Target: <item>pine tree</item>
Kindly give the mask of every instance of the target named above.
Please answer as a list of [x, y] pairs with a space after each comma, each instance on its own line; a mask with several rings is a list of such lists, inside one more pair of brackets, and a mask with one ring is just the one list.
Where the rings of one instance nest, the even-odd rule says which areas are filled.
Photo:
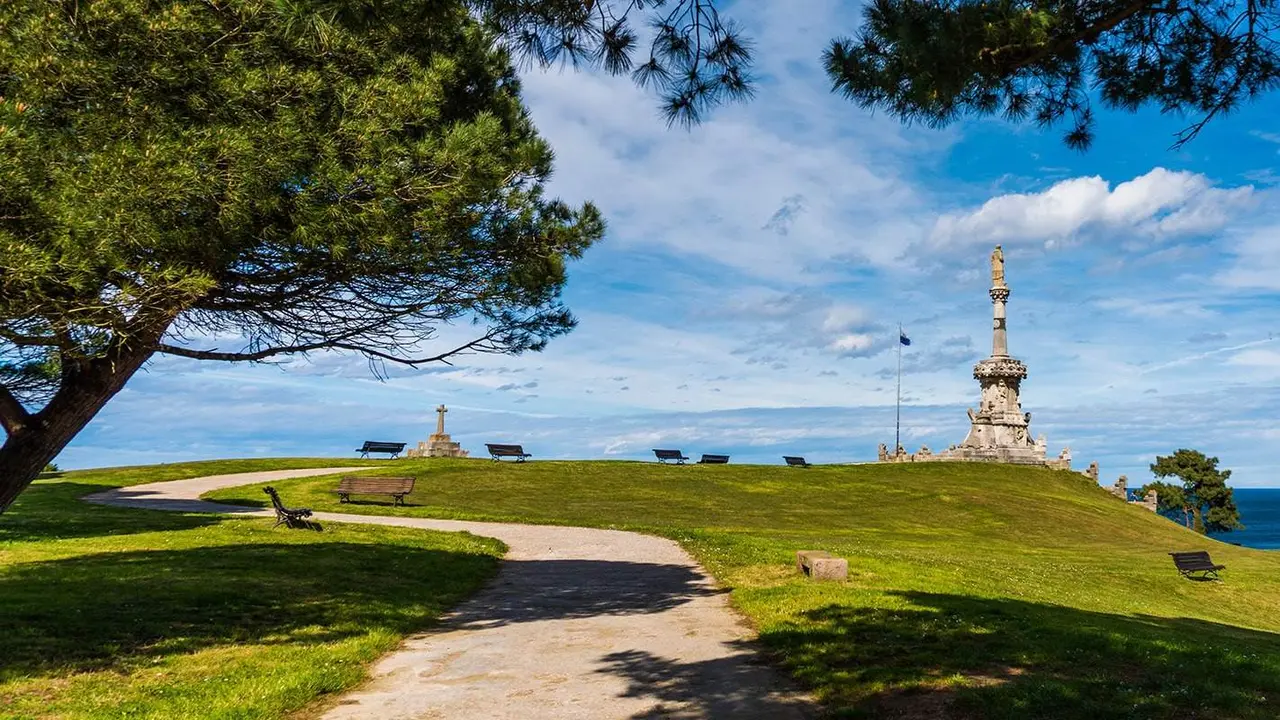
[[1179, 135], [1175, 147], [1185, 144], [1214, 118], [1280, 85], [1280, 2], [1268, 0], [872, 0], [864, 10], [864, 25], [856, 37], [834, 40], [823, 58], [836, 89], [864, 107], [884, 109], [900, 119], [942, 126], [966, 115], [1000, 115], [1012, 121], [1032, 120], [1042, 127], [1068, 122], [1065, 143], [1079, 150], [1090, 146], [1095, 118], [1090, 99], [1095, 89], [1104, 106], [1130, 112], [1149, 104], [1163, 111], [1192, 114], [1199, 118]]
[[[219, 361], [261, 361], [320, 349], [358, 353], [373, 362], [418, 365], [469, 352], [517, 353], [536, 350], [573, 327], [574, 319], [559, 300], [568, 262], [602, 236], [604, 222], [591, 204], [573, 207], [543, 195], [553, 155], [526, 115], [511, 58], [465, 4], [432, 0], [223, 0], [203, 2], [148, 0], [8, 0], [0, 5], [0, 422], [7, 435], [0, 452], [1, 512], [155, 353]], [[475, 335], [454, 345], [439, 346], [438, 328], [454, 322], [472, 323]]]
[[1225, 482], [1231, 477], [1231, 470], [1218, 470], [1218, 457], [1207, 457], [1197, 450], [1179, 449], [1172, 456], [1158, 457], [1150, 467], [1156, 478], [1177, 478], [1181, 483], [1154, 482], [1144, 486], [1141, 491], [1144, 495], [1151, 490], [1157, 490], [1160, 509], [1168, 511], [1181, 512], [1188, 527], [1200, 533], [1229, 531], [1243, 528], [1232, 490]]

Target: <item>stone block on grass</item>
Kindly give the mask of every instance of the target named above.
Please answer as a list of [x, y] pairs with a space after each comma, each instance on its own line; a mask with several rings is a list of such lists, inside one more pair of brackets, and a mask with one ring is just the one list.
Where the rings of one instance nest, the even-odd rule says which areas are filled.
[[812, 550], [805, 550], [796, 552], [796, 559], [797, 569], [814, 580], [842, 581], [847, 579], [848, 571], [848, 563], [846, 559], [834, 557], [829, 552]]

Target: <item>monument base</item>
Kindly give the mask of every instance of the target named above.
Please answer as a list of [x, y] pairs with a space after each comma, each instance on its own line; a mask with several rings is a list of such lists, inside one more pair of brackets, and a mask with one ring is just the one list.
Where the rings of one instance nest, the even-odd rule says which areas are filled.
[[406, 457], [414, 458], [433, 457], [445, 457], [464, 458], [469, 456], [469, 452], [461, 448], [459, 443], [452, 441], [448, 434], [432, 434], [426, 442], [419, 442], [417, 448], [410, 449], [405, 453]]
[[982, 447], [954, 446], [937, 453], [932, 453], [926, 445], [915, 453], [909, 453], [899, 446], [897, 453], [889, 453], [882, 443], [878, 460], [882, 462], [918, 462], [941, 461], [986, 462], [1048, 467], [1052, 469], [1071, 470], [1071, 458], [1069, 450], [1065, 450], [1056, 458], [1046, 457], [1044, 448], [1038, 444], [1026, 447]]

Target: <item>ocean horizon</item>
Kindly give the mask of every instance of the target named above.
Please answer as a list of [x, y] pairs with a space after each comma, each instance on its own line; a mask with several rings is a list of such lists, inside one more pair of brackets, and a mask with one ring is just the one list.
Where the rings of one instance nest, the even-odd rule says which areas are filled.
[[1241, 522], [1247, 527], [1243, 530], [1211, 535], [1215, 539], [1253, 548], [1273, 550], [1280, 549], [1280, 488], [1235, 488], [1233, 493], [1241, 515]]

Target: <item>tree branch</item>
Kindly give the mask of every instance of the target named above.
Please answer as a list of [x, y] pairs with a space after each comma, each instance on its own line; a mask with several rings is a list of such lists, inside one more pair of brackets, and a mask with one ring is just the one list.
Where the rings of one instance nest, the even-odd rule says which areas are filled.
[[[1104, 33], [1114, 28], [1126, 20], [1141, 12], [1161, 3], [1164, 0], [1137, 0], [1113, 14], [1102, 18], [1071, 35], [1054, 39], [1042, 45], [1039, 49], [1020, 59], [1015, 58], [1010, 64], [1009, 72], [1013, 72], [1029, 65], [1033, 65], [1048, 56], [1062, 52], [1085, 41], [1094, 41]], [[1024, 45], [1006, 45], [999, 48], [985, 50], [981, 53], [990, 58], [993, 64], [1000, 64], [1000, 55], [1018, 50], [1030, 50]]]
[[22, 347], [49, 347], [58, 345], [58, 339], [52, 335], [29, 335], [13, 331], [6, 328], [0, 328], [0, 339]]
[[[1170, 148], [1171, 152], [1179, 150], [1200, 134], [1203, 128], [1221, 112], [1227, 109], [1234, 100], [1246, 79], [1247, 73], [1256, 61], [1257, 46], [1256, 25], [1258, 10], [1255, 0], [1248, 0], [1246, 11], [1242, 17], [1247, 17], [1248, 28], [1246, 35], [1244, 68], [1238, 69], [1232, 85], [1220, 98], [1203, 118], [1192, 126], [1177, 133], [1176, 141]], [[1240, 21], [1239, 17], [1227, 31], [1232, 32]]]
[[363, 346], [329, 340], [313, 343], [267, 348], [257, 351], [242, 353], [223, 352], [215, 350], [200, 350], [165, 344], [158, 345], [156, 351], [161, 353], [201, 360], [212, 360], [236, 362], [254, 362], [278, 355], [300, 353], [322, 349], [338, 349], [358, 352], [367, 356], [413, 367], [434, 362], [447, 362], [447, 358], [470, 350], [487, 351], [483, 346], [500, 333], [502, 329], [493, 329], [481, 337], [442, 353], [428, 357], [408, 358], [395, 355]]
[[8, 435], [12, 435], [27, 425], [33, 417], [7, 387], [0, 385], [0, 424]]
[[267, 348], [259, 351], [239, 353], [187, 348], [161, 343], [156, 348], [157, 352], [165, 354], [200, 360], [212, 360], [234, 362], [257, 362], [276, 355], [306, 352], [334, 346], [330, 341], [305, 344]]

